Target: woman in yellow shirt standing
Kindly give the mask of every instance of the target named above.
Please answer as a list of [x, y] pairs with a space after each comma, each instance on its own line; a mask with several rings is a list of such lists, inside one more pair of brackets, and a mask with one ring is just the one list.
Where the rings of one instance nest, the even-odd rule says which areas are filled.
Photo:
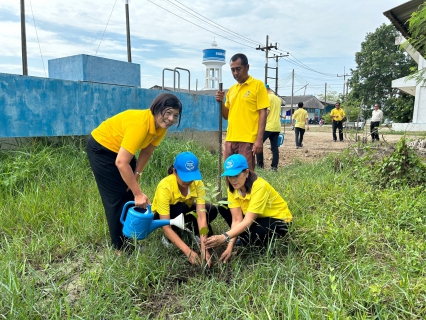
[[[93, 130], [87, 142], [86, 148], [89, 161], [100, 193], [108, 224], [112, 244], [119, 256], [124, 248], [124, 236], [122, 232], [123, 226], [120, 221], [121, 212], [125, 203], [134, 200], [136, 206], [144, 207], [151, 202], [142, 191], [138, 182], [140, 175], [154, 151], [166, 134], [168, 128], [180, 121], [182, 110], [182, 105], [179, 99], [173, 94], [164, 93], [159, 95], [152, 103], [150, 109], [144, 110], [126, 110], [106, 120]], [[140, 150], [137, 162], [135, 155], [138, 150]]]
[[[200, 236], [201, 258], [206, 260], [210, 265], [210, 255], [204, 245], [205, 235], [200, 235], [200, 230], [207, 226], [211, 235], [212, 229], [210, 224], [217, 216], [217, 208], [205, 203], [205, 191], [203, 182], [201, 181], [202, 177], [198, 167], [199, 162], [195, 155], [188, 151], [183, 152], [176, 156], [174, 163], [168, 170], [168, 176], [161, 180], [157, 187], [152, 206], [152, 210], [155, 215], [155, 219], [172, 219], [178, 216], [179, 214], [184, 213], [185, 221], [197, 236]], [[191, 264], [198, 264], [200, 261], [198, 254], [191, 249], [181, 238], [172, 226], [168, 225], [162, 227], [166, 237], [183, 252]], [[196, 213], [197, 218], [191, 214], [186, 214], [192, 211]]]
[[225, 263], [231, 258], [233, 247], [238, 236], [241, 241], [242, 245], [255, 245], [266, 246], [272, 238], [282, 237], [287, 233], [289, 224], [292, 220], [292, 216], [286, 202], [269, 183], [262, 178], [257, 176], [254, 172], [248, 169], [248, 163], [243, 155], [235, 154], [227, 158], [224, 164], [225, 172], [221, 175], [226, 177], [228, 188], [228, 203], [229, 211], [219, 211], [231, 229], [221, 235], [210, 236], [205, 242], [205, 246], [208, 248], [216, 247], [226, 242], [228, 244], [226, 249], [221, 256], [220, 260]]

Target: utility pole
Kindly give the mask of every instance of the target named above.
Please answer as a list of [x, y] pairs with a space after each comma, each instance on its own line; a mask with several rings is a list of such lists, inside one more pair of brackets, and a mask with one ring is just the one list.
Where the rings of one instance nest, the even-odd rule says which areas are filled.
[[325, 102], [324, 100], [325, 104], [325, 108], [326, 107], [326, 103], [327, 91], [327, 83], [325, 83], [325, 91], [324, 98]]
[[346, 78], [348, 76], [350, 76], [350, 74], [346, 74], [345, 72], [345, 68], [344, 66], [344, 71], [343, 75], [341, 75], [337, 74], [337, 77], [343, 77], [343, 96], [345, 96], [345, 92]]
[[[267, 34], [266, 39], [266, 46], [261, 48], [260, 44], [256, 49], [257, 50], [265, 51], [265, 79], [264, 83], [267, 84], [268, 79], [275, 79], [275, 94], [278, 95], [278, 62], [279, 58], [288, 56], [288, 52], [286, 55], [282, 54], [278, 55], [274, 54], [273, 56], [269, 56], [268, 54], [269, 50], [274, 49], [278, 50], [278, 44], [272, 45], [272, 43], [268, 45], [269, 40], [269, 36]], [[268, 64], [268, 59], [272, 59], [270, 58], [275, 59], [276, 63], [276, 67], [269, 67]], [[268, 77], [268, 69], [275, 69], [275, 77]]]
[[131, 53], [130, 33], [129, 14], [129, 9], [128, 0], [125, 0], [126, 21], [126, 25], [127, 41], [127, 48], [128, 62], [132, 62]]
[[304, 95], [306, 95], [306, 91], [307, 87], [309, 84], [308, 82], [306, 85], [301, 88], [305, 87], [303, 88], [305, 88], [304, 93]]
[[27, 54], [26, 37], [25, 16], [25, 2], [24, 0], [20, 0], [21, 21], [21, 37], [22, 55], [22, 59], [23, 75], [28, 75]]

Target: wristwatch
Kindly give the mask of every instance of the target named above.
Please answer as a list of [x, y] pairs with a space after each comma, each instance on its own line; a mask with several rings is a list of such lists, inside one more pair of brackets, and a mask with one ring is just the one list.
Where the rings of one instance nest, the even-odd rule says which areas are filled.
[[223, 233], [223, 235], [225, 236], [225, 240], [227, 244], [228, 243], [232, 240], [231, 239], [227, 233]]

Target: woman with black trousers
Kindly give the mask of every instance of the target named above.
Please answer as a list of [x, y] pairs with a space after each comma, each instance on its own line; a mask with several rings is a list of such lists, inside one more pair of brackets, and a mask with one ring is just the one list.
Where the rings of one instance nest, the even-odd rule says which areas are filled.
[[[113, 247], [117, 250], [117, 254], [121, 255], [121, 250], [125, 249], [122, 230], [123, 226], [120, 221], [121, 212], [125, 203], [133, 200], [136, 206], [144, 207], [151, 202], [142, 191], [139, 185], [139, 178], [154, 150], [162, 140], [171, 126], [179, 122], [182, 111], [182, 104], [174, 94], [162, 93], [152, 103], [150, 109], [144, 110], [126, 110], [106, 120], [93, 130], [87, 142], [86, 148], [89, 161], [100, 193], [106, 216]], [[135, 154], [140, 149], [139, 157], [136, 161]]]

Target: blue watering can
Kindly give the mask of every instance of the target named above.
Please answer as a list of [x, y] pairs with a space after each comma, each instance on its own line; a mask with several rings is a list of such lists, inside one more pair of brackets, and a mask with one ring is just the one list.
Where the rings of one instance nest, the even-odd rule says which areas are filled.
[[122, 213], [120, 219], [120, 220], [123, 225], [123, 229], [122, 231], [125, 236], [129, 238], [136, 238], [136, 240], [142, 240], [146, 238], [149, 234], [158, 228], [163, 226], [170, 225], [174, 225], [180, 228], [180, 229], [184, 229], [184, 217], [182, 213], [177, 217], [173, 219], [169, 220], [159, 219], [161, 220], [154, 220], [154, 215], [151, 211], [151, 206], [147, 204], [147, 209], [136, 207], [134, 201], [128, 201], [123, 207]]

